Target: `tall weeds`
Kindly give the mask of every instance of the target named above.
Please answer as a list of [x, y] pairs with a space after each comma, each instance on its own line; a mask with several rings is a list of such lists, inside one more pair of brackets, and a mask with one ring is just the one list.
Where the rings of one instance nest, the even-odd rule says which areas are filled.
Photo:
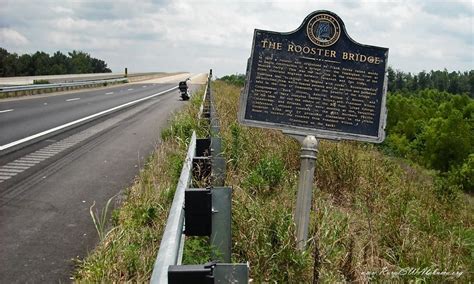
[[[252, 278], [257, 282], [300, 283], [310, 283], [314, 280], [321, 282], [387, 281], [392, 280], [441, 282], [468, 280], [474, 264], [472, 259], [474, 233], [473, 229], [474, 213], [471, 197], [457, 193], [455, 198], [440, 198], [432, 173], [420, 167], [408, 165], [403, 161], [384, 156], [371, 145], [362, 143], [321, 141], [313, 190], [313, 206], [311, 214], [310, 240], [306, 251], [301, 253], [296, 250], [293, 219], [299, 163], [299, 143], [277, 131], [242, 126], [236, 121], [240, 89], [217, 80], [214, 84], [214, 93], [220, 118], [225, 152], [230, 167], [226, 183], [233, 186], [233, 261], [250, 261]], [[459, 274], [439, 276], [418, 272], [424, 269], [428, 271], [463, 272]]]
[[107, 232], [106, 225], [110, 199], [100, 215], [91, 208], [91, 213], [100, 237], [100, 242], [96, 248], [86, 259], [77, 261], [77, 268], [73, 276], [76, 282], [147, 282], [150, 278], [169, 211], [173, 198], [176, 185], [186, 153], [186, 149], [193, 129], [204, 136], [205, 128], [199, 125], [196, 119], [201, 97], [197, 95], [192, 97], [190, 104], [181, 111], [173, 116], [168, 127], [162, 133], [162, 143], [158, 145], [153, 156], [149, 159], [133, 185], [125, 191], [124, 200], [120, 207], [112, 213], [113, 226]]
[[[295, 227], [293, 220], [299, 165], [299, 143], [277, 131], [242, 126], [237, 121], [239, 88], [218, 81], [213, 83], [213, 92], [221, 124], [221, 133], [227, 164], [226, 184], [233, 187], [232, 210], [232, 261], [237, 262], [250, 262], [251, 278], [257, 283], [310, 283], [314, 281], [322, 283], [347, 282], [465, 282], [472, 281], [474, 241], [474, 203], [472, 198], [455, 191], [449, 198], [441, 196], [431, 172], [415, 165], [408, 166], [405, 161], [384, 156], [374, 146], [362, 143], [321, 141], [313, 189], [310, 234], [306, 252], [296, 250]], [[202, 136], [206, 134], [195, 119], [199, 102], [194, 100], [191, 106], [176, 116], [171, 125], [162, 135], [164, 142], [159, 146], [133, 187], [128, 191], [126, 200], [114, 218], [116, 225], [99, 246], [80, 266], [75, 279], [88, 282], [144, 282], [149, 280], [179, 172], [191, 129], [198, 129]], [[187, 264], [204, 261], [209, 251], [200, 238], [189, 242], [188, 247], [197, 254], [185, 256]], [[430, 271], [452, 273], [448, 275], [433, 275]]]

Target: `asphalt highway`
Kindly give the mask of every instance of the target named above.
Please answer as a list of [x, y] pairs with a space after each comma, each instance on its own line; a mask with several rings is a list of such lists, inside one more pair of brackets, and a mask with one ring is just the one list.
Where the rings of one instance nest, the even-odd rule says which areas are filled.
[[[95, 203], [97, 208], [103, 208], [108, 199], [119, 194], [133, 182], [136, 175], [158, 143], [161, 131], [166, 125], [171, 113], [188, 103], [181, 100], [177, 90], [165, 91], [177, 85], [179, 78], [175, 78], [171, 82], [153, 81], [91, 91], [86, 91], [4, 102], [0, 100], [0, 111], [14, 109], [7, 112], [0, 112], [0, 132], [2, 145], [59, 125], [140, 99], [150, 98], [73, 128], [69, 128], [26, 147], [0, 156], [0, 283], [46, 283], [69, 282], [76, 259], [84, 257], [97, 243], [98, 237], [89, 213], [90, 206]], [[191, 81], [191, 90], [196, 91], [204, 80]]]
[[0, 101], [0, 145], [4, 145], [49, 129], [93, 114], [135, 100], [175, 87], [175, 83], [154, 84], [152, 83], [140, 83], [138, 84], [128, 84], [106, 89], [65, 94], [60, 96], [48, 96], [36, 99], [16, 100], [5, 102]]

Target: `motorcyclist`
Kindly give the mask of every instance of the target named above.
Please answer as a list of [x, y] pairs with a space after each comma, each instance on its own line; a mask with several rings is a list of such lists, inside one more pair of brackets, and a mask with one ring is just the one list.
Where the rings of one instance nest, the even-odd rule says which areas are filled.
[[183, 100], [188, 100], [190, 97], [188, 93], [188, 90], [187, 81], [191, 79], [188, 78], [184, 81], [179, 82], [179, 86], [180, 94]]

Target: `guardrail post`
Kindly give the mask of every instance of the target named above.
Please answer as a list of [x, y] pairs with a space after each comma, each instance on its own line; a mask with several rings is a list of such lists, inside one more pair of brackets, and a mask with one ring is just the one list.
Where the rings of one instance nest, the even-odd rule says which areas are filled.
[[214, 186], [223, 186], [225, 182], [226, 170], [226, 161], [222, 154], [221, 145], [221, 141], [222, 141], [220, 137], [211, 137], [211, 143], [210, 147], [211, 153], [211, 184]]
[[[212, 98], [212, 92], [210, 86], [212, 74], [211, 68], [205, 95], [198, 115], [198, 119], [206, 119], [209, 123], [210, 137], [202, 139], [196, 139], [193, 133], [193, 143], [188, 150], [187, 171], [193, 178], [185, 189], [184, 207], [185, 235], [199, 236], [208, 235], [210, 239], [212, 263], [197, 265], [180, 265], [179, 259], [172, 263], [174, 255], [170, 258], [170, 248], [164, 248], [171, 240], [169, 236], [170, 231], [167, 224], [151, 280], [152, 283], [174, 283], [249, 283], [249, 263], [231, 264], [231, 252], [232, 240], [231, 223], [232, 187], [224, 187], [226, 167], [226, 162], [222, 154], [222, 141], [219, 135], [220, 129], [219, 122]], [[189, 185], [199, 187], [208, 187], [206, 188], [189, 188]], [[176, 209], [174, 199], [172, 209]], [[165, 269], [167, 269], [167, 276], [163, 275]], [[167, 267], [162, 266], [170, 263]]]
[[211, 242], [212, 260], [219, 262], [224, 262], [231, 263], [231, 203], [232, 189], [229, 187], [216, 187], [211, 189], [212, 195], [212, 219]]
[[185, 189], [185, 205], [184, 209], [185, 213], [185, 236], [210, 236], [212, 229], [212, 196], [211, 189], [194, 188], [190, 189]]

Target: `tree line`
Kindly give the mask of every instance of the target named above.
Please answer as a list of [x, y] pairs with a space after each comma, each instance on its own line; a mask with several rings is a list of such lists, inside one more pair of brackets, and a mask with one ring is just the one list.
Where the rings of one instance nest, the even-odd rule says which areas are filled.
[[465, 94], [455, 94], [435, 89], [426, 89], [412, 92], [399, 92], [389, 93], [387, 99], [388, 114], [387, 119], [387, 136], [381, 147], [389, 154], [405, 158], [438, 172], [439, 181], [446, 192], [452, 192], [456, 189], [461, 189], [465, 191], [474, 192], [474, 100]]
[[105, 61], [92, 57], [87, 53], [74, 50], [66, 55], [58, 51], [51, 56], [47, 53], [40, 51], [38, 51], [32, 54], [25, 54], [19, 55], [15, 53], [10, 53], [5, 49], [0, 47], [0, 77], [26, 76], [45, 75], [75, 74], [92, 73], [107, 73], [111, 72]]
[[449, 72], [445, 69], [442, 71], [438, 70], [429, 72], [423, 71], [416, 74], [407, 73], [398, 70], [394, 70], [389, 66], [387, 75], [388, 79], [388, 92], [414, 92], [427, 89], [435, 89], [443, 92], [444, 91], [454, 94], [467, 94], [472, 98], [474, 98], [474, 70], [462, 72], [456, 71]]

